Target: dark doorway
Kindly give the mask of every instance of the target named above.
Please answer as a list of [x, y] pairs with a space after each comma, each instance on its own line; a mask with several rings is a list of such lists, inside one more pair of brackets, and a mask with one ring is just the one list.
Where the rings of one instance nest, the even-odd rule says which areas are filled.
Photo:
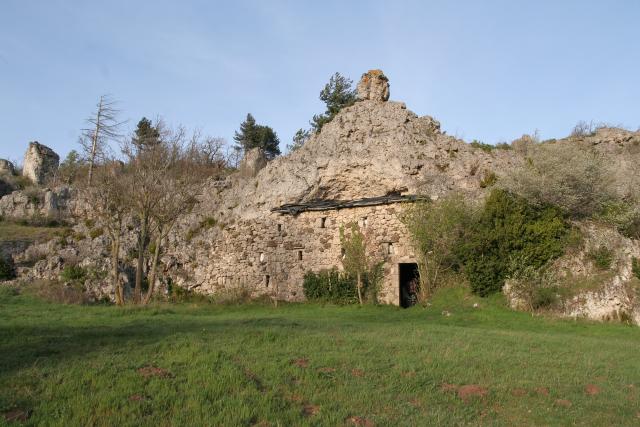
[[419, 286], [419, 273], [417, 263], [399, 263], [400, 306], [406, 308], [411, 306], [417, 303], [417, 294]]

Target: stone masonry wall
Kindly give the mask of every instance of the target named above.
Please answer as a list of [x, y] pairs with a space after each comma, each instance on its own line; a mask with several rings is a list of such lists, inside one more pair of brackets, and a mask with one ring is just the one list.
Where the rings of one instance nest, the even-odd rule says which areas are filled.
[[340, 242], [340, 227], [356, 221], [367, 239], [369, 251], [375, 252], [380, 259], [384, 259], [384, 278], [379, 295], [381, 302], [399, 305], [398, 262], [416, 262], [407, 232], [398, 215], [402, 209], [401, 204], [315, 212], [306, 212], [293, 216], [273, 213], [259, 220], [239, 222], [225, 227], [220, 238], [207, 254], [208, 262], [195, 269], [194, 283], [199, 283], [198, 292], [215, 293], [226, 289], [241, 288], [250, 290], [253, 295], [275, 295], [277, 289], [278, 298], [295, 301], [303, 299], [303, 277], [306, 272], [335, 268], [341, 269], [342, 248]]

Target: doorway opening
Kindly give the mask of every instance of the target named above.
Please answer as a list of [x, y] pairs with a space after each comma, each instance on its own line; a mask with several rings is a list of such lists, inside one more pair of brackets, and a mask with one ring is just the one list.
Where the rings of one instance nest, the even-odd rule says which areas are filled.
[[404, 308], [410, 307], [416, 304], [419, 290], [419, 272], [417, 263], [399, 263], [399, 280], [400, 302], [400, 306]]

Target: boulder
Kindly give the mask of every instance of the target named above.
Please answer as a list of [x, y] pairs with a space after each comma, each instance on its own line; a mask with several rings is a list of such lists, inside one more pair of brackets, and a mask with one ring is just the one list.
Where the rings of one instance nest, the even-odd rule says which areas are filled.
[[357, 100], [369, 100], [381, 102], [384, 102], [388, 100], [390, 95], [389, 83], [388, 79], [381, 70], [370, 70], [363, 74], [360, 81], [357, 86]]
[[28, 178], [34, 183], [38, 185], [44, 184], [47, 179], [54, 176], [58, 168], [60, 157], [52, 149], [37, 142], [31, 142], [25, 155], [23, 167], [23, 175]]
[[240, 164], [239, 170], [242, 177], [255, 177], [260, 170], [266, 166], [267, 162], [266, 158], [263, 151], [259, 148], [253, 148], [246, 152], [246, 153]]
[[15, 173], [15, 168], [12, 162], [9, 161], [5, 159], [0, 159], [0, 175], [6, 174], [9, 175], [14, 175]]

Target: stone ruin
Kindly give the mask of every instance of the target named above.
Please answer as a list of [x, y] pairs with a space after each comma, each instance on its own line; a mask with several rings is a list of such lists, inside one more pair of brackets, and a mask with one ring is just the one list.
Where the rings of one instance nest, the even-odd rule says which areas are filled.
[[[455, 190], [471, 200], [482, 200], [489, 192], [484, 177], [493, 176], [499, 181], [510, 171], [524, 164], [528, 147], [533, 143], [524, 137], [509, 149], [484, 150], [442, 132], [438, 121], [429, 116], [419, 116], [407, 109], [403, 102], [389, 101], [389, 82], [381, 71], [373, 70], [364, 74], [357, 86], [358, 102], [342, 110], [298, 150], [267, 162], [259, 152], [250, 150], [237, 171], [222, 181], [212, 181], [194, 211], [182, 219], [169, 238], [170, 244], [160, 260], [163, 276], [175, 285], [203, 294], [215, 294], [243, 290], [255, 297], [264, 295], [283, 300], [304, 301], [303, 278], [307, 272], [342, 268], [341, 228], [356, 222], [365, 236], [370, 254], [383, 263], [383, 278], [378, 297], [381, 302], [405, 306], [402, 290], [416, 273], [418, 258], [401, 216], [408, 205], [420, 199], [437, 199]], [[614, 280], [602, 284], [606, 299], [599, 294], [581, 295], [567, 306], [565, 314], [599, 318], [605, 313], [631, 311], [636, 323], [640, 323], [640, 312], [628, 301], [625, 284], [631, 279], [631, 258], [640, 256], [640, 243], [622, 239], [616, 245], [620, 248]], [[108, 240], [103, 236], [93, 239], [86, 238], [60, 249], [52, 241], [40, 249], [51, 255], [22, 275], [27, 278], [57, 278], [67, 256], [90, 268], [108, 269], [108, 260], [103, 256]], [[614, 161], [621, 177], [635, 172], [635, 165], [623, 153], [640, 145], [640, 133], [616, 129], [603, 131], [577, 141], [573, 138], [562, 139], [555, 143], [577, 143], [591, 146]], [[567, 264], [566, 270], [576, 274], [590, 273], [588, 256], [581, 252], [558, 260]], [[603, 235], [585, 227], [586, 241], [598, 246]], [[104, 281], [95, 287], [97, 295], [111, 297], [113, 292]], [[30, 166], [32, 176], [41, 177], [53, 168]], [[39, 153], [34, 164], [57, 165], [57, 155], [48, 162]], [[127, 236], [122, 246], [123, 258], [133, 243], [133, 236]], [[9, 195], [0, 199], [0, 212], [4, 204], [15, 206]], [[90, 230], [78, 223], [74, 229], [85, 234]], [[39, 143], [27, 152], [42, 153]]]
[[0, 175], [11, 175], [11, 176], [15, 175], [15, 167], [11, 161], [4, 159], [0, 159]]
[[35, 141], [30, 143], [24, 158], [23, 169], [22, 174], [31, 180], [35, 185], [42, 185], [46, 183], [48, 179], [54, 177], [57, 171], [60, 159], [58, 155], [50, 148]]

